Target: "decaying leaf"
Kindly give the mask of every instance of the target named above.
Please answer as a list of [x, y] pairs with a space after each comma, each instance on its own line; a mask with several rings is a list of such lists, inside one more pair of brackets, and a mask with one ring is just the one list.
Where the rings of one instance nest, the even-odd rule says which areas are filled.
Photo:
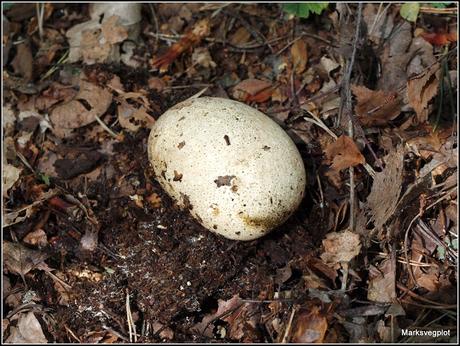
[[305, 41], [301, 39], [298, 39], [291, 47], [291, 53], [293, 65], [293, 68], [296, 73], [297, 74], [301, 74], [305, 69], [307, 64], [308, 58], [307, 47]]
[[34, 246], [38, 246], [38, 248], [42, 248], [46, 246], [48, 244], [46, 232], [42, 229], [37, 229], [27, 234], [23, 239], [24, 243], [29, 244]]
[[344, 262], [349, 262], [360, 253], [361, 246], [360, 242], [359, 235], [356, 234], [348, 230], [345, 231], [340, 233], [334, 232], [326, 234], [326, 238], [322, 242], [324, 248], [324, 252], [321, 256], [321, 258], [326, 264], [335, 266], [337, 263]]
[[392, 217], [394, 213], [399, 200], [399, 196], [402, 188], [403, 172], [404, 147], [398, 147], [395, 151], [388, 154], [384, 159], [386, 166], [383, 171], [376, 174], [371, 192], [368, 197], [367, 202], [369, 209], [369, 213], [376, 229], [380, 230], [385, 223]]
[[29, 249], [18, 243], [14, 243], [7, 241], [3, 241], [3, 248], [4, 264], [6, 269], [11, 272], [18, 274], [22, 277], [30, 271], [34, 269], [38, 266], [47, 258], [46, 254], [40, 251]]
[[328, 145], [325, 150], [326, 160], [324, 161], [328, 164], [332, 164], [326, 174], [336, 187], [339, 187], [340, 177], [340, 171], [344, 169], [366, 163], [364, 157], [361, 153], [353, 140], [349, 136], [342, 135], [334, 142]]
[[42, 203], [52, 197], [58, 193], [57, 189], [55, 190], [52, 189], [44, 193], [40, 196], [31, 204], [13, 211], [7, 211], [3, 215], [3, 223], [2, 227], [6, 227], [23, 221], [32, 215], [34, 211], [34, 207]]
[[369, 272], [369, 276], [368, 299], [372, 301], [384, 303], [388, 303], [393, 302], [396, 297], [396, 293], [395, 289], [396, 285], [396, 269], [392, 265], [392, 260], [385, 260], [380, 264], [378, 269], [374, 267]]
[[383, 126], [388, 124], [388, 121], [395, 119], [401, 113], [401, 101], [397, 93], [378, 90], [370, 90], [363, 86], [352, 85], [352, 91], [357, 99], [357, 103], [355, 107], [355, 111], [359, 120], [363, 126]]
[[156, 120], [148, 114], [144, 106], [137, 108], [127, 102], [122, 100], [118, 106], [118, 119], [121, 126], [131, 131], [136, 132], [142, 127], [151, 128]]
[[107, 90], [87, 81], [81, 80], [80, 83], [80, 89], [77, 95], [70, 101], [57, 106], [51, 111], [50, 119], [54, 127], [54, 132], [58, 135], [65, 137], [68, 134], [62, 131], [78, 128], [96, 121], [96, 116], [100, 116], [105, 113], [112, 101], [112, 94]]
[[212, 58], [208, 49], [204, 47], [198, 47], [193, 51], [192, 56], [192, 64], [195, 65], [200, 66], [204, 68], [212, 68], [216, 67], [216, 63], [212, 60]]
[[328, 327], [327, 319], [321, 312], [321, 308], [316, 306], [304, 311], [300, 311], [297, 317], [296, 322], [293, 328], [293, 336], [291, 341], [295, 343], [320, 343], [324, 342], [324, 338], [326, 334]]
[[232, 298], [226, 301], [222, 300], [218, 300], [218, 307], [217, 312], [206, 315], [201, 322], [198, 323], [192, 328], [201, 334], [206, 336], [213, 337], [213, 327], [212, 322], [216, 321], [219, 318], [224, 316], [228, 312], [234, 311], [240, 307], [243, 303], [241, 298], [237, 295], [234, 295]]
[[76, 25], [69, 29], [66, 34], [69, 40], [70, 51], [69, 52], [69, 62], [76, 62], [82, 59], [87, 64], [114, 62], [119, 62], [120, 58], [120, 51], [119, 44], [128, 38], [135, 41], [139, 35], [141, 15], [141, 4], [125, 3], [98, 3], [90, 5], [91, 20]]
[[409, 100], [409, 104], [413, 107], [417, 115], [418, 120], [422, 123], [428, 121], [428, 104], [437, 93], [439, 84], [440, 74], [440, 65], [435, 63], [422, 74], [410, 79], [407, 83], [407, 91]]
[[28, 42], [23, 42], [15, 46], [17, 50], [16, 55], [11, 64], [14, 69], [16, 74], [18, 74], [23, 77], [25, 81], [31, 81], [33, 74], [33, 58], [30, 45]]
[[10, 327], [10, 334], [5, 343], [22, 344], [26, 343], [33, 344], [43, 344], [48, 342], [44, 334], [41, 326], [39, 322], [32, 311], [26, 313], [21, 313], [18, 319], [17, 327]]
[[7, 197], [8, 195], [8, 191], [16, 182], [19, 179], [22, 169], [16, 167], [7, 163], [4, 163], [3, 166], [2, 173], [3, 179], [2, 177], [3, 191], [3, 197]]

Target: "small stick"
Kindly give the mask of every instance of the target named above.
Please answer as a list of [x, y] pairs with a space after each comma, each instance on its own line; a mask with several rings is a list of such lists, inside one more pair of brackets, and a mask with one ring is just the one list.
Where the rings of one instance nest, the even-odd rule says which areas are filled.
[[287, 343], [288, 341], [289, 335], [294, 317], [294, 316], [296, 312], [297, 308], [298, 307], [294, 306], [291, 313], [286, 329], [282, 339], [281, 343]]
[[[348, 133], [350, 138], [353, 139], [354, 135], [354, 124], [352, 112], [350, 81], [356, 55], [358, 42], [360, 35], [360, 30], [362, 15], [362, 3], [359, 3], [353, 47], [352, 54], [349, 61], [348, 67], [341, 86], [341, 92], [342, 96], [338, 119], [340, 121], [343, 110], [347, 114], [349, 119], [348, 124]], [[349, 229], [353, 232], [355, 228], [355, 192], [354, 171], [353, 167], [349, 167], [350, 183], [350, 216]]]
[[106, 131], [113, 137], [117, 139], [119, 138], [119, 134], [117, 134], [106, 125], [99, 117], [100, 116], [95, 115], [95, 118], [97, 121], [105, 131]]

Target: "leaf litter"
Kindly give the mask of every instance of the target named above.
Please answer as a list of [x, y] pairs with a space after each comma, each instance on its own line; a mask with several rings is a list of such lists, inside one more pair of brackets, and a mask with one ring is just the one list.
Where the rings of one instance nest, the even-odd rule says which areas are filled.
[[[37, 20], [35, 4], [15, 4], [4, 13], [8, 21], [5, 33], [3, 185], [4, 277], [12, 286], [6, 301], [5, 341], [36, 342], [321, 342], [403, 342], [409, 340], [398, 332], [407, 326], [422, 327], [436, 319], [435, 328], [457, 322], [450, 312], [456, 307], [457, 257], [457, 143], [456, 120], [449, 94], [456, 95], [456, 68], [456, 18], [421, 8], [414, 24], [401, 17], [397, 4], [363, 4], [361, 37], [355, 40], [359, 4], [330, 4], [326, 10], [307, 20], [288, 16], [278, 4], [125, 4], [38, 5], [43, 22]], [[237, 99], [264, 111], [283, 127], [299, 148], [308, 174], [307, 192], [300, 208], [281, 228], [255, 242], [236, 243], [207, 232], [173, 202], [156, 183], [145, 154], [149, 128], [167, 108], [198, 93]], [[354, 50], [355, 58], [350, 81], [352, 115], [339, 118], [344, 75]], [[46, 309], [15, 312], [24, 302], [34, 302]], [[453, 3], [446, 10], [457, 11]]]

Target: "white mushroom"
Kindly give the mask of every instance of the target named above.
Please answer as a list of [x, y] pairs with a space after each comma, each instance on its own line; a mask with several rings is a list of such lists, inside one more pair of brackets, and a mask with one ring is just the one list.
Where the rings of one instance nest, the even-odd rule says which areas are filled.
[[259, 111], [245, 104], [228, 99], [209, 97], [202, 97], [181, 102], [164, 113], [154, 125], [149, 136], [148, 147], [149, 158], [158, 181], [167, 193], [182, 207], [188, 209], [198, 222], [206, 228], [227, 238], [239, 240], [250, 240], [258, 238], [280, 225], [295, 211], [303, 198], [306, 180], [306, 175], [301, 156], [294, 143], [278, 124]]

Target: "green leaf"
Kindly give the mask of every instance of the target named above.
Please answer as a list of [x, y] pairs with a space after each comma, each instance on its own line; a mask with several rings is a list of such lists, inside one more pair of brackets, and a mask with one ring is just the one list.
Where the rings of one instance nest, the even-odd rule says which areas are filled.
[[293, 3], [283, 4], [283, 10], [287, 13], [297, 16], [301, 18], [308, 18], [311, 13], [317, 14], [321, 14], [321, 12], [327, 8], [329, 3], [325, 2], [323, 3]]
[[437, 2], [435, 3], [429, 3], [429, 6], [433, 8], [445, 8], [454, 2]]
[[50, 178], [49, 176], [45, 174], [40, 172], [39, 175], [38, 173], [40, 179], [48, 186], [50, 185]]
[[420, 3], [405, 3], [401, 6], [400, 11], [400, 15], [405, 19], [409, 21], [414, 22], [416, 21], [419, 13], [420, 7]]

